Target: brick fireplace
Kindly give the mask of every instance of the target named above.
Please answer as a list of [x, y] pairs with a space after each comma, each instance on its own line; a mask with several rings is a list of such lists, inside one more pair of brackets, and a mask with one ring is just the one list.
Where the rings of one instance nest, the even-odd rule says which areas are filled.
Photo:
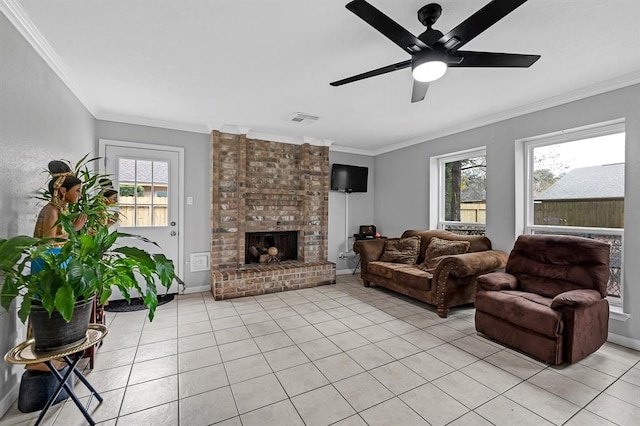
[[[212, 293], [217, 300], [268, 293], [335, 283], [335, 264], [327, 261], [328, 245], [328, 219], [329, 147], [306, 144], [296, 145], [248, 138], [244, 135], [229, 134], [213, 131], [212, 136], [212, 241], [211, 245]], [[296, 235], [296, 256], [281, 257], [267, 262], [255, 262], [249, 251], [249, 238], [260, 250], [273, 241], [259, 240], [267, 236], [274, 239], [286, 233]], [[279, 251], [293, 243], [279, 240]]]

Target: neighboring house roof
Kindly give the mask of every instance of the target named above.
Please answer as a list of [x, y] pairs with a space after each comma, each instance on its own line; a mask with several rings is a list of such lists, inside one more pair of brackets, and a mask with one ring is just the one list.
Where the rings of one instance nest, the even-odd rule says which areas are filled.
[[570, 171], [551, 186], [543, 193], [533, 198], [537, 200], [589, 199], [608, 198], [624, 198], [624, 163], [577, 168]]
[[155, 183], [168, 183], [168, 163], [163, 161], [152, 161], [124, 159], [119, 159], [118, 180], [120, 182], [134, 182], [137, 174], [137, 183], [141, 184], [154, 182]]

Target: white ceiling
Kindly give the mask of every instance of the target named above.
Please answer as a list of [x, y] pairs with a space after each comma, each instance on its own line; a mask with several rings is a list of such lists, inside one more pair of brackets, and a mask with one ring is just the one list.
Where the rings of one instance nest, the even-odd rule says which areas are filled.
[[[432, 83], [425, 101], [410, 104], [412, 81], [409, 68], [339, 87], [329, 87], [329, 82], [407, 59], [409, 55], [344, 7], [346, 0], [0, 0], [3, 11], [30, 40], [96, 118], [209, 133], [212, 129], [232, 129], [277, 140], [333, 142], [333, 149], [365, 153], [379, 153], [453, 132], [640, 82], [640, 8], [637, 0], [530, 0], [465, 46], [465, 50], [539, 54], [543, 57], [529, 69], [451, 69], [442, 79]], [[428, 0], [369, 0], [374, 5], [417, 36], [424, 30], [415, 14]], [[444, 11], [435, 27], [445, 33], [489, 2], [485, 0], [441, 0]], [[287, 121], [295, 111], [320, 116], [313, 124], [298, 124]]]

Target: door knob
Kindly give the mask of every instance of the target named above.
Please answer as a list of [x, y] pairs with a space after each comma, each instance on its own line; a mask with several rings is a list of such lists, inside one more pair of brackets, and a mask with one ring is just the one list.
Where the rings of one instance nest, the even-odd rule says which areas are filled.
[[175, 231], [171, 231], [170, 234], [171, 236], [175, 236], [177, 233]]

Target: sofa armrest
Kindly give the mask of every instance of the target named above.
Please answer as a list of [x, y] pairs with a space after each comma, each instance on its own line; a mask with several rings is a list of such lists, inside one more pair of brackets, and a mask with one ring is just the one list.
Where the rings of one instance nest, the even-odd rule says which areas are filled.
[[368, 240], [357, 240], [354, 244], [354, 252], [360, 254], [361, 270], [361, 274], [365, 274], [367, 271], [367, 264], [370, 262], [379, 260], [384, 252], [385, 242], [390, 239], [370, 239]]
[[491, 291], [512, 290], [517, 288], [517, 278], [510, 274], [502, 272], [493, 272], [486, 274], [480, 275], [477, 280], [477, 287], [482, 290]]
[[602, 300], [602, 295], [597, 290], [587, 289], [580, 289], [576, 290], [572, 290], [561, 293], [554, 297], [551, 304], [551, 308], [557, 310], [564, 307], [570, 307], [574, 308], [588, 306], [592, 305]]
[[507, 253], [497, 250], [488, 250], [477, 252], [446, 256], [439, 264], [434, 271], [434, 276], [437, 276], [442, 270], [447, 269], [450, 275], [457, 278], [480, 275], [500, 269], [505, 268], [508, 257]]
[[477, 276], [506, 267], [507, 254], [497, 250], [478, 251], [459, 255], [443, 256], [444, 258], [438, 265], [433, 272], [432, 287], [431, 291], [436, 293], [434, 294], [439, 317], [446, 317], [448, 308], [458, 301], [470, 299], [476, 292]]

